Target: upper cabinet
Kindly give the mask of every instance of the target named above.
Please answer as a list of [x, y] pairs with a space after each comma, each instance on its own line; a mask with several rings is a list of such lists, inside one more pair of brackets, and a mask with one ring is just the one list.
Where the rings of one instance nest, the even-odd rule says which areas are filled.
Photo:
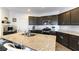
[[41, 21], [42, 19], [39, 17], [29, 16], [29, 25], [41, 25], [42, 24]]
[[47, 16], [37, 17], [29, 16], [29, 25], [54, 25], [58, 24], [58, 16], [54, 15], [52, 16]]
[[65, 18], [64, 22], [66, 23], [64, 24], [70, 25], [71, 21], [70, 23], [70, 11], [68, 11], [67, 13], [66, 11], [64, 18]]
[[34, 26], [36, 23], [36, 18], [31, 16], [29, 16], [29, 25], [33, 24]]
[[61, 25], [79, 25], [79, 8], [75, 8], [75, 9], [68, 11], [64, 13], [58, 15], [58, 24]]
[[79, 8], [78, 8], [71, 10], [71, 24], [74, 25], [79, 25]]
[[63, 17], [64, 19], [64, 14], [60, 14], [59, 16], [58, 14], [58, 25], [63, 25], [64, 24], [64, 20]]
[[79, 7], [76, 8], [71, 10], [60, 14], [58, 15], [54, 15], [46, 16], [36, 17], [30, 16], [29, 19], [29, 24], [32, 25], [57, 25], [55, 24], [62, 25], [79, 25]]
[[53, 25], [59, 24], [58, 23], [58, 16], [56, 15], [52, 16], [51, 15], [51, 20], [50, 24]]
[[37, 21], [39, 21], [39, 17], [37, 17], [29, 16], [29, 25], [37, 25], [38, 24], [39, 25], [41, 23]]
[[45, 23], [48, 25], [54, 25], [58, 24], [58, 16], [54, 15], [52, 16], [46, 16], [42, 17], [42, 24], [46, 24]]
[[58, 17], [58, 24], [61, 25], [70, 25], [70, 12], [64, 12], [66, 13], [59, 14]]

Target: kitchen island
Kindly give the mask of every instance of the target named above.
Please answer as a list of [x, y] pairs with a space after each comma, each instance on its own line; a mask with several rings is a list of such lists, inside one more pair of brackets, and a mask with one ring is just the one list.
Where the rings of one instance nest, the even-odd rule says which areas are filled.
[[29, 37], [26, 35], [22, 35], [22, 33], [13, 33], [15, 34], [5, 35], [1, 37], [8, 40], [9, 40], [13, 42], [15, 42], [19, 44], [21, 44], [27, 47], [29, 47], [38, 51], [55, 51], [56, 43], [56, 36], [52, 35], [38, 34], [35, 33], [35, 36], [31, 36]]

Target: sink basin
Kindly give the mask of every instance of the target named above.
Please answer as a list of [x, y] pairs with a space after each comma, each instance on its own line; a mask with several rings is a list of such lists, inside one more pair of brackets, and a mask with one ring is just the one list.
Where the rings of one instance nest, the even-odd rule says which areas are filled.
[[21, 35], [27, 35], [28, 37], [32, 36], [36, 36], [35, 35], [34, 33], [24, 33]]

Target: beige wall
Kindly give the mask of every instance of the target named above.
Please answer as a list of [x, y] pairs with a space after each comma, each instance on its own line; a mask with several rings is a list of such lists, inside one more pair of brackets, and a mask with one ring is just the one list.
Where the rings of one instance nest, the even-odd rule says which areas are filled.
[[[17, 28], [17, 30], [21, 32], [28, 31], [28, 15], [26, 13], [22, 13], [13, 11], [10, 11], [9, 13], [10, 17], [9, 15], [9, 20], [11, 23], [11, 25], [15, 25]], [[12, 18], [16, 18], [18, 20], [16, 22], [12, 22]]]
[[2, 28], [2, 22], [1, 24], [2, 18], [2, 8], [0, 8], [0, 39], [3, 33]]
[[4, 20], [4, 17], [9, 17], [9, 11], [5, 8], [0, 8], [0, 38], [3, 34], [3, 25], [2, 22], [1, 24], [2, 20]]

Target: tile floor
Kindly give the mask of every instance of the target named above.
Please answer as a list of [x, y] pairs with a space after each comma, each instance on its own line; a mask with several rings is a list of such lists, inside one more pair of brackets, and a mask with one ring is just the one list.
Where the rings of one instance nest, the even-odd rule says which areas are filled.
[[58, 43], [56, 43], [56, 51], [73, 51], [69, 49]]

